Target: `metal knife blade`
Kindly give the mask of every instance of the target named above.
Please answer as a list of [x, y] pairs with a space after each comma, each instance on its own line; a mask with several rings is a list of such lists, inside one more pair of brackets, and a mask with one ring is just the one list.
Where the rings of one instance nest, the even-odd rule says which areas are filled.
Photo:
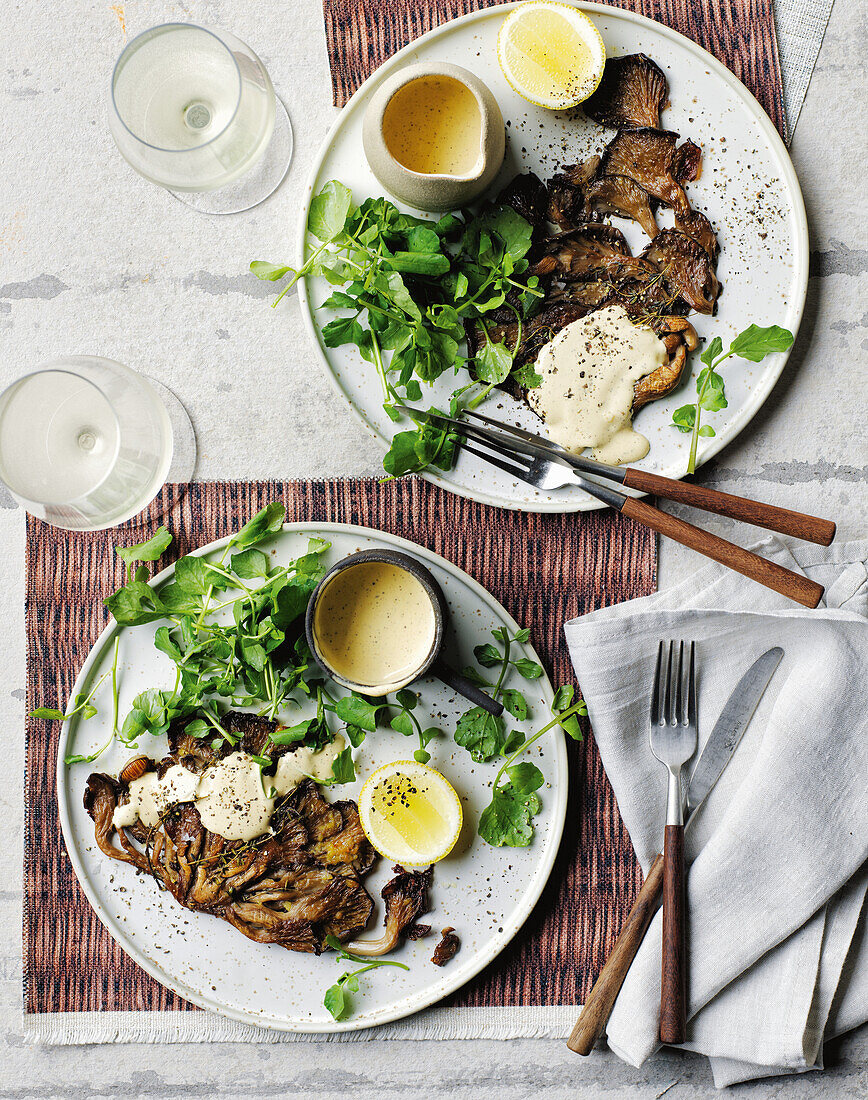
[[727, 701], [695, 765], [689, 781], [687, 795], [687, 817], [691, 816], [703, 801], [722, 773], [735, 751], [772, 677], [784, 655], [784, 651], [779, 647], [774, 647], [760, 656], [742, 677]]

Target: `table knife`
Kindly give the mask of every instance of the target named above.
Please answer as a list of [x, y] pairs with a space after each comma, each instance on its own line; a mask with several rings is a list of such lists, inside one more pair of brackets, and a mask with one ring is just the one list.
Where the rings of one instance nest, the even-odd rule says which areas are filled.
[[[659, 854], [651, 867], [617, 940], [585, 1003], [567, 1044], [576, 1054], [587, 1055], [603, 1032], [616, 998], [658, 905], [663, 884], [663, 856]], [[687, 825], [722, 773], [735, 751], [766, 689], [784, 654], [782, 648], [774, 647], [759, 657], [742, 677], [727, 701], [694, 767], [687, 789], [685, 821]]]

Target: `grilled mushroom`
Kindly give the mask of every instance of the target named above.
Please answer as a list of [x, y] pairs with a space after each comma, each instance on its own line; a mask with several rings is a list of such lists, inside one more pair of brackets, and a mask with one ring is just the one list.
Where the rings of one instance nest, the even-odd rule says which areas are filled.
[[407, 871], [398, 864], [393, 868], [397, 875], [383, 887], [382, 894], [386, 905], [385, 930], [380, 939], [355, 941], [348, 945], [347, 950], [362, 956], [378, 956], [391, 952], [400, 942], [402, 933], [413, 939], [411, 926], [428, 908], [428, 891], [433, 880], [433, 866], [424, 871]]
[[573, 185], [582, 189], [598, 174], [601, 159], [600, 155], [595, 155], [578, 164], [562, 167], [562, 175]]
[[585, 187], [597, 174], [601, 160], [600, 156], [594, 156], [581, 163], [564, 167], [561, 173], [551, 178], [547, 183], [548, 199], [547, 219], [565, 230], [570, 230], [590, 219], [585, 200]]
[[634, 414], [645, 405], [656, 399], [663, 397], [676, 387], [680, 379], [686, 360], [686, 352], [682, 343], [670, 358], [667, 363], [659, 367], [650, 374], [642, 378], [635, 384], [632, 408]]
[[551, 238], [545, 243], [542, 256], [531, 269], [532, 274], [550, 274], [565, 281], [579, 280], [604, 276], [616, 279], [648, 267], [642, 261], [633, 257], [622, 233], [614, 226], [593, 223], [583, 225], [574, 231]]
[[650, 239], [657, 235], [658, 227], [651, 209], [648, 194], [631, 179], [625, 176], [602, 175], [588, 183], [584, 189], [586, 208], [598, 214], [614, 214], [637, 221]]
[[436, 965], [441, 967], [446, 965], [454, 956], [457, 952], [460, 946], [460, 941], [453, 927], [447, 927], [442, 930], [442, 938], [435, 948], [431, 961]]
[[683, 214], [689, 213], [690, 209], [685, 193], [673, 173], [678, 135], [673, 132], [644, 127], [640, 129], [621, 129], [607, 146], [601, 162], [601, 171], [607, 175], [620, 175], [629, 177], [651, 196], [672, 207]]
[[511, 207], [534, 227], [542, 226], [546, 221], [548, 205], [548, 195], [545, 184], [533, 172], [518, 174], [499, 194], [497, 202]]
[[599, 123], [613, 127], [659, 127], [660, 111], [668, 105], [669, 96], [666, 76], [654, 61], [642, 53], [609, 59], [606, 63], [601, 81], [597, 89], [583, 105], [586, 114]]
[[547, 219], [567, 232], [585, 220], [585, 203], [583, 191], [564, 175], [560, 174], [549, 179], [547, 186], [548, 204]]
[[[128, 828], [114, 828], [114, 808], [127, 797], [128, 785], [141, 766], [138, 759], [124, 769], [123, 783], [96, 772], [89, 777], [83, 803], [94, 822], [97, 844], [106, 855], [131, 864], [148, 873], [184, 907], [220, 917], [257, 942], [276, 943], [292, 950], [320, 953], [329, 934], [343, 942], [362, 932], [373, 910], [373, 902], [361, 880], [377, 858], [361, 827], [355, 802], [326, 803], [316, 783], [308, 779], [279, 802], [271, 821], [272, 831], [248, 842], [230, 841], [206, 829], [193, 801], [172, 806], [153, 828], [139, 822]], [[170, 731], [170, 754], [155, 766], [160, 774], [178, 762], [198, 772], [216, 760], [212, 750], [178, 728]], [[264, 747], [277, 724], [247, 715], [229, 714], [224, 719], [228, 729], [239, 734], [250, 747]]]
[[719, 245], [713, 229], [706, 216], [699, 211], [691, 210], [687, 215], [676, 214], [675, 226], [681, 232], [697, 241], [713, 260], [718, 253]]
[[675, 151], [672, 170], [674, 178], [681, 184], [700, 179], [702, 168], [702, 150], [694, 143], [688, 139], [683, 142]]
[[608, 303], [611, 298], [618, 292], [611, 282], [601, 280], [595, 281], [570, 282], [561, 284], [548, 296], [547, 302], [568, 301], [578, 306], [583, 306], [590, 310], [599, 308]]
[[713, 314], [720, 287], [709, 254], [696, 240], [675, 229], [667, 229], [659, 233], [644, 251], [642, 257], [653, 264], [661, 273], [670, 291], [684, 300], [691, 308], [703, 313]]

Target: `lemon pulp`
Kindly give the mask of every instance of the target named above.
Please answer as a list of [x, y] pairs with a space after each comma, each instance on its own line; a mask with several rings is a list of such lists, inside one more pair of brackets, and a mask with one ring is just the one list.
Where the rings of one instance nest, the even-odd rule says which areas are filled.
[[402, 841], [419, 851], [429, 848], [439, 850], [450, 840], [452, 830], [449, 823], [430, 799], [430, 789], [425, 780], [412, 779], [405, 775], [397, 774], [382, 780], [374, 789], [371, 796], [371, 812], [381, 818], [378, 827], [384, 838], [388, 837], [398, 842]]
[[547, 99], [580, 92], [588, 71], [594, 67], [594, 59], [590, 50], [568, 21], [559, 13], [544, 9], [537, 12], [533, 20], [527, 19], [518, 22], [505, 46], [506, 55], [513, 69], [522, 68], [527, 90]]
[[417, 762], [402, 761], [380, 768], [367, 780], [359, 797], [359, 809], [362, 826], [369, 840], [380, 853], [396, 861], [414, 864], [434, 862], [444, 857], [452, 848], [460, 831], [462, 820], [461, 804], [455, 791], [441, 773]]
[[498, 38], [498, 58], [507, 81], [520, 95], [539, 106], [560, 109], [577, 105], [589, 96], [598, 85], [605, 61], [605, 49], [601, 36], [591, 20], [575, 7], [550, 0], [537, 0], [523, 5], [504, 19]]

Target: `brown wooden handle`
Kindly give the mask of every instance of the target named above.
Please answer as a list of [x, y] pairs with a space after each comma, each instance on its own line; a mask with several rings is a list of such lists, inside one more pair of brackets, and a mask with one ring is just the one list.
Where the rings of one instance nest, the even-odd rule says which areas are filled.
[[663, 885], [663, 856], [659, 854], [651, 867], [617, 940], [590, 993], [567, 1042], [569, 1049], [583, 1056], [587, 1056], [604, 1030], [621, 987], [658, 905]]
[[636, 520], [676, 541], [773, 590], [806, 607], [816, 608], [825, 591], [821, 585], [700, 528], [633, 498], [628, 498], [621, 509], [622, 514]]
[[665, 832], [663, 867], [663, 926], [660, 1021], [659, 1034], [661, 1042], [669, 1044], [682, 1044], [686, 1037], [686, 1005], [684, 917], [684, 825], [666, 825]]
[[826, 546], [832, 542], [836, 532], [836, 525], [831, 521], [714, 490], [691, 482], [679, 481], [637, 469], [628, 467], [623, 485], [666, 499], [676, 501], [804, 540]]

